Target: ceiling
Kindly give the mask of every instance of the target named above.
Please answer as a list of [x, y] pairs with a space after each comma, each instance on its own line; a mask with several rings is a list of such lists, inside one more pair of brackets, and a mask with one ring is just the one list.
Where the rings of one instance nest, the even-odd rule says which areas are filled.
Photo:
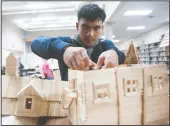
[[88, 2], [78, 2], [80, 1], [75, 2], [71, 1], [72, 2], [66, 2], [68, 1], [62, 2], [57, 1], [49, 2], [29, 2], [21, 1], [18, 1], [14, 2], [3, 2], [2, 5], [2, 14], [3, 18], [5, 18], [11, 21], [19, 27], [25, 30], [26, 31], [40, 31], [54, 29], [52, 30], [60, 28], [61, 29], [75, 29], [75, 25], [77, 20], [76, 14], [78, 6]]
[[[138, 36], [143, 33], [155, 28], [167, 22], [169, 22], [169, 3], [167, 2], [148, 2], [150, 1], [144, 2], [140, 2], [133, 1], [129, 2], [121, 2], [112, 16], [109, 21], [112, 25], [113, 34], [117, 37], [113, 38], [116, 39], [120, 40], [120, 43], [126, 41], [130, 39]], [[152, 11], [149, 15], [145, 16], [123, 16], [126, 10], [152, 10]], [[142, 30], [134, 30], [130, 31], [126, 30], [127, 26], [128, 28], [130, 26], [145, 26], [146, 28]]]
[[[78, 1], [74, 2], [72, 1], [66, 2], [68, 1], [61, 2], [57, 1], [37, 2], [31, 2], [19, 1], [13, 2], [9, 1], [5, 2], [3, 0], [2, 5], [2, 18], [6, 19], [13, 22], [15, 24], [26, 31], [44, 31], [46, 30], [75, 29], [77, 18], [76, 16], [77, 8], [83, 4], [91, 3], [92, 2], [82, 1]], [[133, 1], [135, 2], [121, 2], [115, 6], [115, 10], [111, 16], [107, 21], [111, 23], [112, 27], [113, 33], [116, 37], [113, 39], [117, 39], [120, 40], [120, 43], [128, 40], [132, 38], [159, 26], [164, 23], [168, 22], [169, 20], [169, 2], [137, 2]], [[123, 16], [124, 12], [127, 10], [144, 10], [146, 9], [153, 10], [151, 11], [153, 12], [146, 16]], [[135, 26], [138, 25], [144, 25], [146, 28], [142, 30], [134, 31], [128, 31], [125, 29], [129, 26]], [[99, 2], [100, 7], [101, 6], [107, 2]]]

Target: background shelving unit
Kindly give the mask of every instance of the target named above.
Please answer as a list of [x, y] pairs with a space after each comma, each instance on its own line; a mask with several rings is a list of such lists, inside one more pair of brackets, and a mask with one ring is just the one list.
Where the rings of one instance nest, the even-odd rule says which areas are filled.
[[[166, 55], [166, 51], [165, 47], [163, 47], [159, 48], [159, 46], [161, 42], [162, 41], [159, 41], [154, 43], [141, 45], [137, 47], [137, 51], [140, 65], [141, 64], [148, 64], [146, 65], [153, 64], [159, 64], [157, 65], [165, 64], [169, 65], [169, 56]], [[122, 50], [126, 55], [127, 51], [128, 50]]]
[[140, 64], [165, 64], [169, 65], [169, 56], [166, 55], [166, 52], [165, 47], [163, 47], [159, 48], [160, 42], [162, 41], [160, 41], [153, 43], [144, 45], [137, 47], [138, 57], [139, 55], [139, 60]]

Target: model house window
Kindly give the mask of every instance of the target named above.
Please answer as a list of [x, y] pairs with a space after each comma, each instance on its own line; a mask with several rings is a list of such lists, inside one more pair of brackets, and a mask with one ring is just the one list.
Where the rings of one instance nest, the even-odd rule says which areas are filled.
[[124, 86], [125, 94], [130, 94], [135, 93], [139, 91], [139, 81], [137, 80], [127, 80], [123, 79]]
[[155, 85], [154, 83], [155, 87], [155, 90], [161, 90], [163, 87], [163, 81], [162, 77], [154, 77], [154, 81]]
[[138, 81], [136, 80], [131, 80], [129, 84], [128, 88], [130, 88], [130, 93], [134, 92], [138, 92], [137, 91], [138, 86], [137, 88]]
[[32, 98], [26, 98], [26, 103], [25, 108], [27, 109], [31, 109], [32, 103]]

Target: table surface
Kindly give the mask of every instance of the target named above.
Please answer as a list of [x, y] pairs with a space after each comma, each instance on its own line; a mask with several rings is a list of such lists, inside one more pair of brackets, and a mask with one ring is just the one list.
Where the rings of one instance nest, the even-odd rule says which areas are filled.
[[35, 125], [39, 126], [48, 125], [72, 125], [69, 119], [67, 118], [44, 118], [46, 119], [42, 118], [39, 118], [25, 117], [7, 116], [2, 116], [2, 125]]

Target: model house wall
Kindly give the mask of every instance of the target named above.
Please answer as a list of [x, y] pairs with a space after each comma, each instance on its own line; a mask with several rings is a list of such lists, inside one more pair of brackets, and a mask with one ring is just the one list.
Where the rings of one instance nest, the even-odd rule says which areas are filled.
[[70, 86], [68, 90], [77, 92], [77, 96], [72, 98], [72, 102], [70, 102], [69, 109], [70, 113], [69, 117], [73, 125], [88, 124], [110, 124], [119, 125], [128, 124], [132, 125], [155, 124], [167, 124], [169, 117], [169, 101], [168, 97], [169, 91], [169, 82], [166, 65], [151, 65], [147, 66], [137, 65], [132, 65], [131, 67], [123, 66], [115, 68], [97, 70], [87, 71], [83, 71], [69, 70], [69, 80]]
[[144, 124], [149, 125], [155, 124], [160, 125], [168, 120], [169, 120], [169, 95], [169, 78], [167, 74], [167, 67], [163, 66], [157, 66], [149, 67], [149, 66], [144, 68], [144, 102]]

